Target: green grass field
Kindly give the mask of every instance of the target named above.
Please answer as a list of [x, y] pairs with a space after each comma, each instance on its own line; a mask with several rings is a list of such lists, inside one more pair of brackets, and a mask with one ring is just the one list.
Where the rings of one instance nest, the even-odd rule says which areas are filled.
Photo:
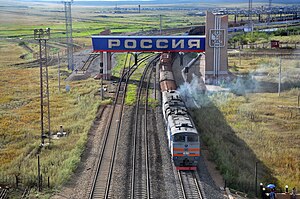
[[[84, 14], [80, 11], [73, 13], [73, 37], [89, 37], [92, 35], [97, 35], [102, 31], [106, 29], [111, 29], [113, 35], [128, 32], [144, 31], [152, 29], [159, 29], [159, 15], [162, 14], [162, 28], [171, 28], [183, 26], [197, 25], [204, 22], [204, 17], [199, 17], [184, 15], [188, 12], [182, 13], [183, 17], [178, 19], [176, 12], [167, 12], [159, 11], [156, 13], [147, 11], [139, 14], [114, 14], [112, 13], [96, 14], [94, 10], [90, 11], [87, 9], [88, 14]], [[58, 13], [56, 16], [52, 13], [46, 13], [45, 16], [38, 17], [32, 16], [28, 16], [28, 20], [37, 21], [34, 23], [21, 23], [16, 20], [12, 23], [6, 22], [1, 23], [0, 32], [0, 37], [7, 38], [24, 38], [29, 39], [33, 37], [33, 30], [41, 28], [45, 29], [49, 27], [51, 30], [51, 37], [54, 41], [65, 36], [64, 13]], [[11, 18], [15, 19], [19, 18], [19, 14], [8, 13]], [[46, 18], [51, 18], [51, 20], [42, 20]]]

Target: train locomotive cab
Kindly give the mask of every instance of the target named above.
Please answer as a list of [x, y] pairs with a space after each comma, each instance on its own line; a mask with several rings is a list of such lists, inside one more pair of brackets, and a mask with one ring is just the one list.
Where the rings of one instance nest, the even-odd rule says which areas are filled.
[[168, 119], [168, 124], [170, 128], [171, 138], [170, 148], [173, 160], [177, 170], [196, 170], [200, 156], [200, 148], [199, 135], [192, 122], [189, 115], [171, 115]]
[[199, 138], [197, 133], [187, 132], [183, 132], [185, 133], [177, 133], [173, 135], [173, 140], [171, 148], [173, 159], [173, 161], [175, 165], [177, 170], [196, 170], [198, 162], [200, 157], [200, 153]]

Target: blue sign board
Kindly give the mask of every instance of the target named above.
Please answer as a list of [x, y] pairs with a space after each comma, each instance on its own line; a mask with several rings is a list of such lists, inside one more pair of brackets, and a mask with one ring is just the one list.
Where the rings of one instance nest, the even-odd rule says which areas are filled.
[[205, 36], [92, 36], [93, 51], [96, 52], [201, 52], [205, 51]]

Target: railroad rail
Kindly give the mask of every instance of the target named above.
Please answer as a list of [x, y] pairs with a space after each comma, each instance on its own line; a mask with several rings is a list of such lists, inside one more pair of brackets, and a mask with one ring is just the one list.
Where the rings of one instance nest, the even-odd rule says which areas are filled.
[[[105, 131], [99, 158], [98, 161], [95, 175], [92, 183], [92, 187], [89, 196], [90, 199], [95, 198], [109, 198], [109, 190], [111, 182], [116, 150], [119, 136], [121, 120], [125, 98], [126, 89], [126, 85], [123, 84], [124, 79], [128, 83], [127, 76], [124, 69], [122, 74], [120, 79], [115, 97], [112, 110], [110, 114], [108, 123], [107, 127]], [[118, 102], [121, 97], [123, 103], [119, 104]], [[124, 68], [126, 64], [125, 60]]]
[[0, 199], [7, 199], [8, 197], [8, 189], [4, 189], [0, 188]]
[[[132, 167], [131, 184], [131, 198], [151, 198], [150, 189], [149, 160], [148, 156], [149, 156], [148, 138], [147, 131], [147, 115], [148, 105], [147, 101], [148, 97], [148, 91], [150, 83], [151, 75], [153, 70], [150, 70], [152, 63], [158, 59], [158, 55], [155, 55], [153, 59], [147, 64], [141, 78], [137, 95], [137, 102], [135, 112], [135, 121], [133, 139]], [[145, 100], [146, 100], [144, 106], [141, 106], [142, 95], [143, 89], [146, 97]], [[148, 74], [147, 84], [146, 89], [144, 89], [145, 79]], [[144, 108], [144, 115], [139, 111]], [[143, 117], [144, 120], [140, 119]]]
[[22, 195], [21, 198], [21, 199], [25, 198], [24, 199], [28, 197], [30, 193], [31, 189], [32, 188], [25, 188], [25, 190], [24, 190]]
[[110, 198], [110, 187], [112, 179], [114, 163], [119, 136], [120, 128], [121, 127], [123, 111], [127, 86], [130, 77], [137, 68], [140, 63], [149, 57], [149, 55], [139, 60], [139, 64], [126, 68], [126, 64], [129, 54], [127, 54], [126, 60], [122, 72], [114, 100], [113, 107], [109, 117], [107, 128], [106, 128], [101, 146], [100, 153], [96, 168], [96, 172], [94, 178], [92, 182], [91, 189], [89, 193], [89, 198]]
[[182, 193], [182, 197], [185, 199], [190, 199], [195, 198], [204, 199], [204, 197], [200, 187], [200, 185], [196, 176], [197, 175], [197, 171], [178, 171], [178, 175], [180, 183]]

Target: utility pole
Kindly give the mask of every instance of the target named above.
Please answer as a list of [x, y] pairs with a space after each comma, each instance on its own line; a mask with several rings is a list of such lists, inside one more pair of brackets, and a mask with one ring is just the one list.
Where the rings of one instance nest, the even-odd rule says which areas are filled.
[[159, 15], [160, 21], [160, 35], [162, 35], [162, 15]]
[[281, 88], [281, 72], [282, 68], [281, 70], [282, 60], [280, 55], [279, 68], [279, 76], [278, 89], [278, 96], [280, 96]]
[[241, 46], [239, 46], [239, 66], [241, 66]]
[[255, 165], [255, 192], [256, 198], [258, 196], [257, 185], [257, 178], [258, 174], [257, 176], [258, 171], [257, 170], [258, 162], [256, 162]]
[[153, 88], [154, 92], [154, 98], [156, 101], [156, 87], [157, 81], [157, 77], [156, 73], [157, 75], [157, 70], [156, 66], [158, 65], [155, 61], [153, 64], [153, 68], [152, 69], [154, 72], [154, 90]]
[[40, 165], [40, 158], [38, 154], [38, 190], [40, 193], [41, 189], [41, 178]]
[[67, 51], [68, 69], [73, 71], [74, 69], [73, 52], [73, 46], [72, 29], [72, 24], [71, 7], [71, 3], [73, 3], [73, 0], [69, 1], [64, 1], [65, 16], [66, 28], [66, 35]]
[[249, 0], [248, 14], [249, 28], [250, 29], [251, 29], [252, 34], [253, 32], [253, 28], [252, 13], [252, 0]]
[[58, 89], [60, 93], [60, 56], [58, 51]]
[[269, 0], [269, 4], [268, 15], [268, 23], [270, 23], [271, 19], [271, 14], [272, 10], [271, 5], [272, 7], [272, 0]]
[[45, 138], [49, 138], [49, 145], [50, 143], [51, 132], [50, 129], [50, 110], [49, 91], [48, 76], [47, 55], [47, 42], [50, 38], [50, 28], [45, 29], [47, 30], [39, 29], [35, 29], [34, 32], [34, 39], [39, 41], [39, 52], [40, 74], [40, 102], [41, 124], [41, 147], [44, 146], [45, 142]]

